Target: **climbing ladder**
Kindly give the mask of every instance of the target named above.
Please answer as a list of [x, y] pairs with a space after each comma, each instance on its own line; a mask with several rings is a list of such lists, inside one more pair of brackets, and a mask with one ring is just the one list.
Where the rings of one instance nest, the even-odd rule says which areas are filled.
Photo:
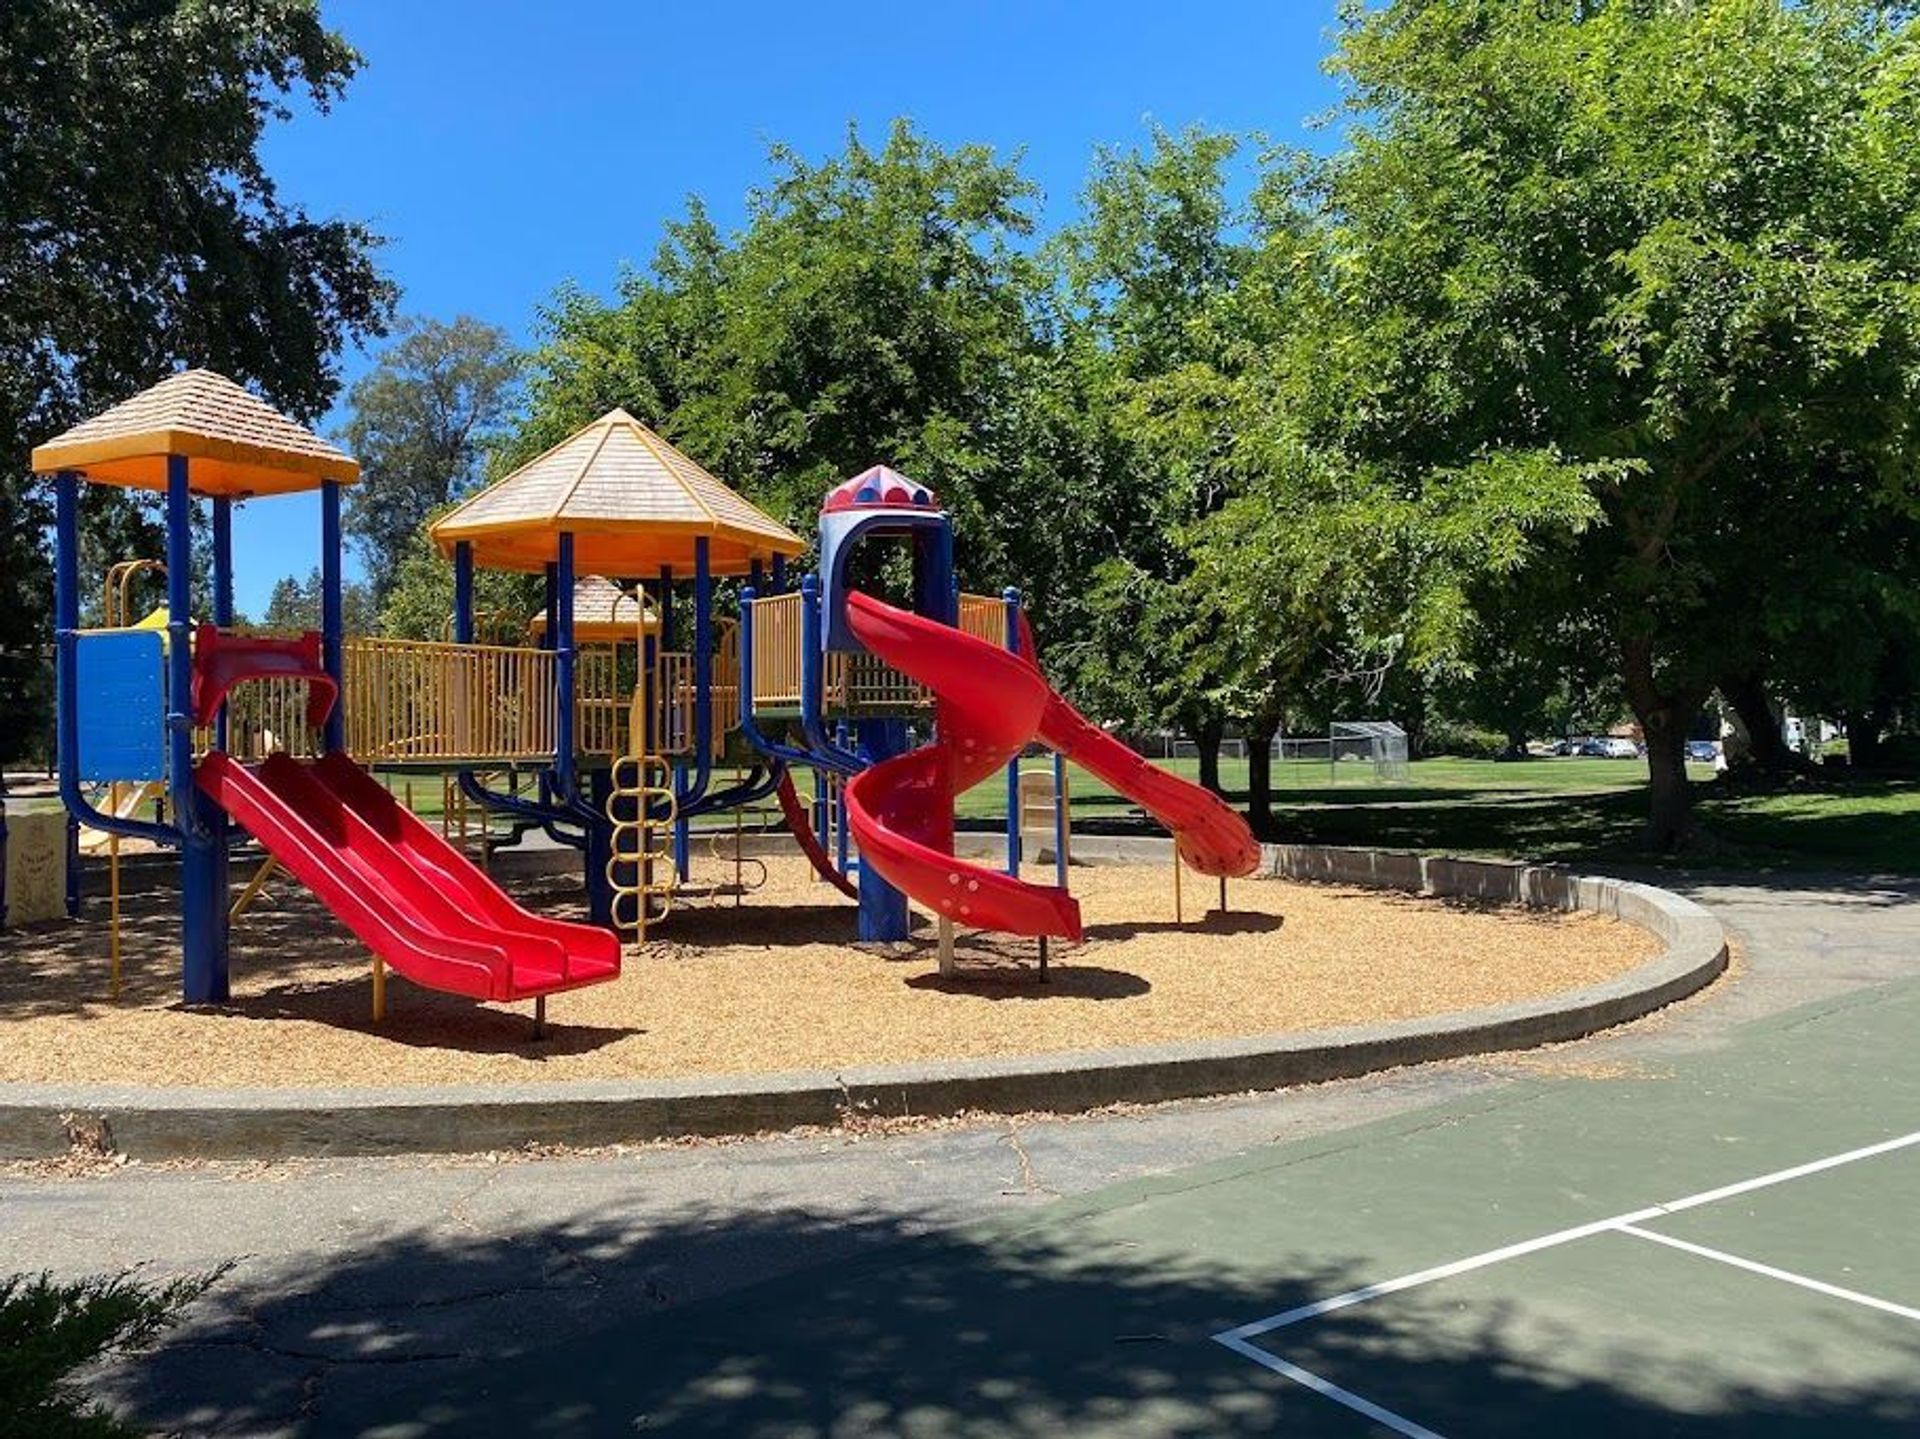
[[611, 893], [613, 925], [636, 941], [645, 942], [649, 923], [657, 924], [669, 915], [677, 882], [671, 843], [677, 811], [670, 766], [658, 755], [626, 755], [613, 760], [607, 813], [611, 824], [611, 848], [606, 873]]
[[[651, 709], [655, 695], [665, 692], [657, 654], [653, 664], [640, 664], [630, 702], [627, 735], [628, 753], [615, 758], [610, 766], [607, 814], [611, 827], [610, 853], [606, 868], [614, 927], [639, 943], [646, 941], [648, 924], [662, 922], [671, 911], [678, 877], [671, 843], [678, 812], [670, 761], [649, 749], [656, 730]], [[648, 606], [644, 587], [636, 591], [640, 617], [636, 631], [639, 655], [647, 654], [644, 619]]]

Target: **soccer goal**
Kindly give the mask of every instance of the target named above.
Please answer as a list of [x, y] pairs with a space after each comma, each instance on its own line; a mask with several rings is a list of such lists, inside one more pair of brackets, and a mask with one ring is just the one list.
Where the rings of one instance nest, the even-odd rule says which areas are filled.
[[1408, 778], [1407, 736], [1401, 727], [1390, 721], [1335, 721], [1324, 735], [1282, 735], [1275, 738], [1273, 756], [1277, 769], [1283, 766], [1293, 773], [1293, 782], [1300, 785], [1359, 781], [1398, 782]]

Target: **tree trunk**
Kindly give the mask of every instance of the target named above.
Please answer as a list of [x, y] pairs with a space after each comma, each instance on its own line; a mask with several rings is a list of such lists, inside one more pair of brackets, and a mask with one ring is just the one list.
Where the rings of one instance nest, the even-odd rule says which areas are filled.
[[1219, 754], [1225, 726], [1223, 718], [1216, 716], [1190, 718], [1184, 726], [1198, 749], [1199, 784], [1217, 794], [1222, 792], [1219, 774]]
[[1272, 808], [1272, 743], [1279, 729], [1280, 717], [1276, 714], [1256, 716], [1251, 722], [1247, 739], [1249, 783], [1248, 810], [1249, 821], [1257, 836], [1264, 837], [1274, 832], [1276, 826]]
[[1686, 730], [1704, 699], [1706, 690], [1676, 694], [1661, 689], [1655, 679], [1651, 638], [1635, 635], [1622, 642], [1622, 676], [1630, 706], [1643, 730], [1649, 768], [1649, 810], [1642, 841], [1647, 848], [1661, 853], [1682, 848], [1693, 838], [1692, 796], [1685, 766]]
[[1650, 849], [1665, 851], [1683, 848], [1693, 837], [1690, 783], [1685, 764], [1686, 722], [1675, 722], [1669, 709], [1666, 722], [1656, 725], [1645, 715], [1640, 718], [1645, 731], [1649, 772], [1649, 812], [1644, 841]]
[[1764, 683], [1757, 671], [1746, 671], [1722, 677], [1718, 687], [1748, 733], [1750, 760], [1761, 770], [1775, 774], [1789, 774], [1804, 771], [1806, 762], [1784, 743], [1779, 721], [1767, 699]]
[[1857, 769], [1870, 770], [1879, 768], [1883, 761], [1882, 740], [1882, 715], [1872, 711], [1848, 712], [1843, 718], [1848, 741], [1849, 767]]

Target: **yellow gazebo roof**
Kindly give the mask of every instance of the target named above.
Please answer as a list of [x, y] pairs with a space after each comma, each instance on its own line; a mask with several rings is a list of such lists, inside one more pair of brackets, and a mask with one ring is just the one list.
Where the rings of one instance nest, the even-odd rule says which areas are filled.
[[358, 463], [231, 380], [207, 369], [182, 371], [33, 449], [34, 472], [75, 471], [96, 482], [165, 492], [169, 455], [189, 458], [189, 486], [195, 494], [227, 497], [287, 493], [318, 488], [324, 480], [351, 482], [359, 477]]
[[804, 553], [807, 542], [736, 493], [621, 408], [614, 410], [457, 507], [432, 525], [429, 533], [444, 554], [462, 541], [471, 543], [476, 566], [536, 573], [557, 559], [559, 534], [573, 533], [576, 570], [626, 577], [649, 575], [668, 565], [684, 576], [692, 573], [695, 539], [708, 539], [710, 572], [718, 576], [747, 574], [753, 562]]
[[[607, 643], [635, 640], [639, 633], [640, 607], [638, 599], [604, 577], [589, 575], [579, 580], [574, 587], [574, 636], [577, 643]], [[645, 631], [650, 634], [657, 633], [660, 625], [659, 614], [651, 604], [645, 610]], [[535, 638], [545, 634], [545, 614], [534, 615], [528, 630]]]

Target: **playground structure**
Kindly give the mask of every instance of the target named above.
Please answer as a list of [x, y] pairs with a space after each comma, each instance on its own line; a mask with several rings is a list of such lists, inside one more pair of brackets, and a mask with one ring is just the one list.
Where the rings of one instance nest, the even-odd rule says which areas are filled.
[[[819, 572], [790, 587], [787, 568], [808, 545], [622, 410], [612, 411], [440, 518], [430, 534], [453, 568], [454, 607], [445, 641], [344, 636], [341, 621], [341, 490], [358, 476], [354, 462], [220, 375], [190, 370], [35, 449], [34, 469], [55, 476], [59, 791], [77, 821], [108, 836], [144, 838], [181, 853], [183, 999], [194, 1005], [228, 998], [229, 852], [249, 835], [329, 907], [373, 953], [376, 1016], [387, 966], [419, 983], [484, 1000], [534, 999], [618, 976], [623, 955], [613, 930], [642, 938], [668, 916], [686, 878], [696, 821], [774, 798], [814, 869], [858, 901], [858, 939], [905, 940], [912, 898], [941, 922], [1040, 938], [1080, 936], [1080, 908], [1068, 890], [1064, 762], [1070, 758], [1136, 801], [1174, 832], [1184, 862], [1210, 876], [1250, 874], [1260, 855], [1243, 821], [1212, 794], [1154, 767], [1078, 715], [1043, 679], [1018, 594], [962, 595], [954, 584], [952, 524], [928, 490], [880, 466], [834, 487], [820, 511]], [[450, 772], [465, 801], [580, 852], [590, 925], [565, 923], [521, 910], [462, 853], [402, 806], [370, 770]], [[232, 524], [235, 502], [305, 490], [321, 496], [322, 627], [299, 637], [241, 634], [233, 628]], [[124, 599], [100, 627], [80, 627], [77, 504], [82, 481], [153, 489], [166, 495], [165, 616], [129, 625]], [[1036, 741], [1053, 750], [1055, 885], [1021, 880], [1021, 754]], [[954, 797], [1003, 769], [1008, 797], [1004, 871], [954, 858]], [[520, 643], [474, 610], [477, 569], [541, 574], [545, 609]], [[211, 506], [211, 621], [189, 618], [191, 513], [201, 498]], [[166, 819], [96, 807], [84, 785], [163, 788]], [[854, 588], [854, 575], [886, 569], [911, 576], [897, 607]], [[720, 615], [716, 582], [741, 581], [736, 615]], [[791, 775], [814, 772], [812, 804], [803, 803]]]

